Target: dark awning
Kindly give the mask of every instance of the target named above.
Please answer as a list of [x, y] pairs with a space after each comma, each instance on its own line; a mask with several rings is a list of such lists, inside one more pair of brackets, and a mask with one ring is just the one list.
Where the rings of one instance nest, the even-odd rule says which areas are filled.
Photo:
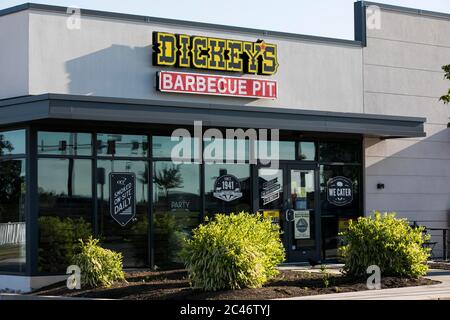
[[420, 137], [425, 136], [424, 127], [425, 118], [317, 111], [282, 108], [205, 104], [186, 102], [178, 102], [145, 100], [52, 94], [22, 97], [0, 101], [0, 125], [7, 125], [45, 119], [59, 119], [120, 122], [183, 125], [192, 125], [194, 121], [203, 121], [203, 126], [239, 128], [262, 128], [309, 132], [348, 133], [388, 138], [405, 137]]

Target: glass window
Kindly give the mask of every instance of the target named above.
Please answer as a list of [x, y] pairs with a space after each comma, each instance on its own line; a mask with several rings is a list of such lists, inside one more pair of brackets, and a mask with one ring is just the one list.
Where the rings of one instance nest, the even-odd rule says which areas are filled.
[[111, 134], [97, 134], [97, 153], [99, 156], [124, 157], [148, 157], [148, 141], [147, 136], [141, 135], [133, 135]]
[[38, 153], [41, 154], [55, 155], [88, 156], [92, 155], [92, 139], [91, 134], [85, 133], [52, 132], [38, 132]]
[[186, 164], [176, 165], [168, 161], [154, 163], [153, 190], [154, 236], [155, 242], [154, 246], [155, 250], [155, 264], [159, 266], [166, 266], [176, 264], [183, 264], [179, 254], [182, 247], [183, 239], [189, 237], [193, 228], [197, 227], [200, 221], [200, 169], [199, 165], [193, 164]]
[[315, 143], [313, 142], [299, 142], [298, 145], [298, 159], [304, 161], [315, 161], [316, 159], [316, 150]]
[[[307, 247], [313, 247], [316, 245], [315, 220], [316, 213], [315, 206], [315, 201], [316, 197], [315, 190], [315, 175], [314, 170], [290, 169], [290, 202], [295, 211], [294, 216], [294, 223], [290, 227], [293, 232], [291, 232], [292, 238], [293, 250], [300, 251]], [[305, 218], [309, 226], [307, 234], [298, 231], [296, 224], [301, 222]], [[299, 212], [299, 217], [295, 218], [296, 212]]]
[[339, 142], [320, 142], [320, 161], [323, 162], [354, 163], [361, 163], [361, 143], [352, 141], [341, 141]]
[[38, 163], [39, 223], [39, 256], [38, 271], [43, 272], [64, 272], [69, 264], [79, 238], [85, 238], [92, 234], [92, 218], [93, 210], [92, 187], [92, 164], [91, 160], [57, 159], [39, 159]]
[[233, 139], [211, 138], [204, 138], [204, 156], [205, 162], [211, 163], [214, 161], [219, 162], [238, 162], [245, 163], [249, 161], [249, 148], [250, 144], [248, 139], [245, 140], [241, 139]]
[[[345, 229], [350, 219], [354, 219], [362, 215], [361, 200], [361, 188], [360, 184], [361, 174], [361, 167], [358, 165], [320, 165], [320, 191], [321, 213], [322, 234], [323, 242], [323, 253], [325, 257], [329, 259], [338, 257], [338, 249], [341, 244], [341, 238], [337, 235]], [[329, 202], [327, 196], [327, 189], [328, 181], [336, 177], [344, 177], [351, 180], [353, 189], [353, 198], [351, 202], [346, 205], [340, 206], [335, 205]]]
[[[279, 141], [278, 144], [279, 156], [279, 160], [296, 160], [295, 149], [295, 141]], [[277, 155], [271, 153], [274, 152], [275, 154], [275, 150], [272, 151], [272, 146], [275, 146], [276, 141], [272, 141], [258, 140], [258, 151], [257, 159], [276, 159]]]
[[17, 130], [13, 131], [0, 132], [0, 156], [9, 155], [22, 154], [26, 154], [25, 141], [26, 141], [25, 134], [25, 130]]
[[16, 160], [0, 161], [0, 270], [14, 272], [25, 272], [26, 252], [25, 254], [26, 240], [25, 209], [25, 160], [18, 159]]
[[[182, 159], [192, 159], [199, 156], [195, 149], [198, 147], [198, 139], [189, 137], [183, 138], [178, 141], [176, 140], [172, 141], [172, 137], [168, 136], [152, 136], [152, 143], [153, 147], [152, 152], [153, 152], [152, 156], [155, 158], [172, 158], [172, 151], [173, 149], [176, 157]], [[175, 146], [178, 148], [174, 151]]]
[[[109, 249], [122, 253], [124, 267], [143, 267], [148, 265], [148, 205], [149, 201], [148, 196], [149, 174], [148, 163], [145, 161], [113, 160], [99, 160], [97, 164], [97, 186], [99, 229], [99, 233], [102, 240], [102, 245]], [[110, 208], [110, 173], [134, 173], [136, 181], [136, 191], [135, 199], [136, 207], [136, 216], [128, 223], [124, 227], [112, 218]]]
[[[243, 211], [249, 212], [251, 209], [251, 189], [250, 166], [245, 164], [205, 164], [205, 193], [206, 213], [208, 216], [212, 216], [217, 213], [223, 213], [228, 214], [233, 212], [237, 213]], [[220, 190], [216, 188], [220, 178], [227, 175], [231, 175], [236, 178], [239, 183], [238, 186], [233, 185], [232, 196], [229, 200], [220, 196]]]

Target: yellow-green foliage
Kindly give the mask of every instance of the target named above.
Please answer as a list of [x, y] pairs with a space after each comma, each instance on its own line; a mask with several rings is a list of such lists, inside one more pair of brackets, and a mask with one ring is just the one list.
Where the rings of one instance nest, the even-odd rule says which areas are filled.
[[366, 270], [371, 265], [376, 265], [380, 267], [382, 276], [395, 276], [418, 277], [425, 275], [428, 269], [426, 262], [429, 256], [430, 249], [423, 247], [423, 242], [429, 238], [423, 235], [424, 228], [411, 228], [407, 220], [395, 218], [396, 213], [385, 213], [375, 212], [373, 216], [365, 217], [361, 217], [356, 221], [351, 221], [347, 230], [341, 234], [346, 245], [340, 249], [345, 263], [344, 270], [348, 275], [355, 276], [366, 276]]
[[90, 287], [97, 287], [102, 286], [107, 287], [111, 286], [114, 282], [125, 280], [122, 264], [122, 254], [103, 248], [98, 245], [99, 240], [90, 237], [87, 241], [80, 240], [81, 253], [74, 256], [72, 263], [80, 267], [81, 271], [81, 279], [82, 285], [86, 285]]
[[191, 240], [186, 240], [186, 245], [182, 254], [193, 286], [201, 289], [214, 291], [224, 289], [259, 288], [271, 278], [277, 275], [276, 265], [284, 261], [284, 249], [280, 239], [280, 232], [279, 227], [272, 224], [270, 220], [263, 218], [260, 214], [241, 213], [228, 215], [219, 214], [210, 222], [195, 229]]

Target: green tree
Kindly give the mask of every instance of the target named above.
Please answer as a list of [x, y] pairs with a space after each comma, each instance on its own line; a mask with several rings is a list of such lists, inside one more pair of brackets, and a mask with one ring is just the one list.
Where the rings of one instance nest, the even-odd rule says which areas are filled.
[[169, 167], [164, 167], [161, 171], [157, 172], [154, 178], [154, 181], [158, 187], [164, 190], [166, 198], [168, 197], [168, 193], [169, 189], [180, 188], [183, 184], [183, 178], [180, 172], [179, 166], [175, 166]]
[[24, 217], [19, 216], [19, 212], [22, 213], [21, 206], [23, 199], [25, 182], [25, 178], [22, 174], [22, 164], [21, 160], [11, 160], [7, 161], [0, 162], [0, 221], [5, 222], [12, 222], [23, 221]]
[[6, 140], [5, 139], [4, 135], [1, 135], [0, 133], [0, 156], [3, 155], [4, 155], [4, 151], [6, 151], [10, 152], [14, 149], [10, 141]]
[[[448, 90], [448, 93], [440, 98], [440, 100], [444, 102], [445, 104], [449, 104], [450, 102], [450, 87]], [[450, 63], [449, 65], [443, 66], [442, 69], [444, 70], [445, 74], [445, 78], [450, 81]]]

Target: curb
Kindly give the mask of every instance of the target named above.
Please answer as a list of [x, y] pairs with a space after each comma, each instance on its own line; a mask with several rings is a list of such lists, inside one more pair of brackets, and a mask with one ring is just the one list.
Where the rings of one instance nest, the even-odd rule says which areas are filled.
[[79, 301], [81, 300], [86, 301], [91, 300], [96, 301], [94, 300], [102, 301], [117, 300], [117, 299], [95, 298], [72, 297], [62, 296], [38, 296], [34, 295], [14, 294], [0, 294], [0, 301], [10, 301], [14, 300], [31, 301], [55, 300], [66, 300]]

